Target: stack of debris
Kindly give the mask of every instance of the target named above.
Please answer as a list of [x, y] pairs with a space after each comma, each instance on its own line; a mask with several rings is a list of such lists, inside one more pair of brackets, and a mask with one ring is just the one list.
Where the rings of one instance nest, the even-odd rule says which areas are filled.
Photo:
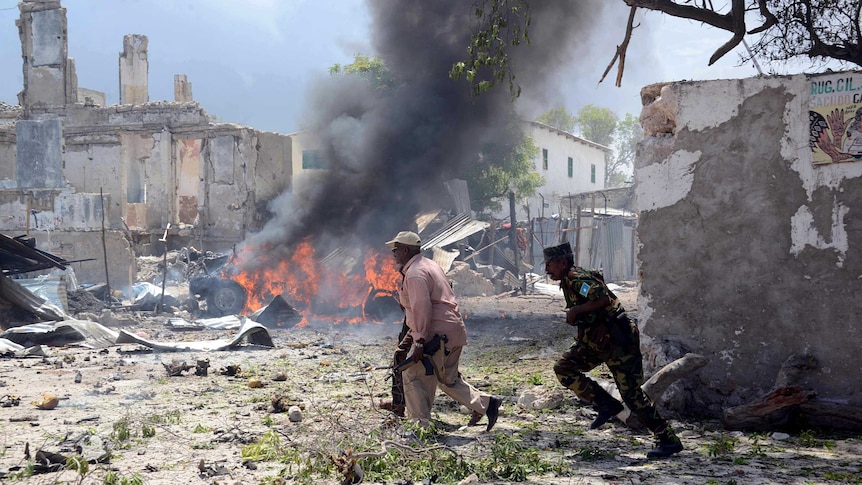
[[0, 234], [0, 306], [11, 313], [13, 322], [22, 319], [53, 320], [62, 320], [64, 313], [62, 309], [48, 303], [25, 288], [9, 276], [17, 275], [54, 268], [65, 270], [69, 262], [52, 254], [36, 249], [35, 239], [25, 236], [11, 237]]

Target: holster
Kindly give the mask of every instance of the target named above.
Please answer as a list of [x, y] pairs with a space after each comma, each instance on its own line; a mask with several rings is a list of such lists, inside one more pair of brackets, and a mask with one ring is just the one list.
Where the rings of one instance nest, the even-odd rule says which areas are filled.
[[608, 332], [612, 341], [617, 348], [630, 348], [634, 343], [630, 321], [629, 317], [624, 313], [623, 313], [615, 317], [608, 317], [607, 320]]

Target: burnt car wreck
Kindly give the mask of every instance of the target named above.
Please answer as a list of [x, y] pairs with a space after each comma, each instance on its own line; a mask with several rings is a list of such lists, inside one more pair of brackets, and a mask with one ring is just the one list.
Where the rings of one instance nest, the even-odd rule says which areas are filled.
[[245, 308], [248, 298], [245, 288], [235, 281], [230, 279], [230, 262], [232, 253], [214, 253], [210, 252], [200, 253], [191, 247], [187, 252], [189, 291], [189, 295], [196, 300], [203, 300], [206, 304], [206, 313], [215, 316], [221, 316], [238, 314]]

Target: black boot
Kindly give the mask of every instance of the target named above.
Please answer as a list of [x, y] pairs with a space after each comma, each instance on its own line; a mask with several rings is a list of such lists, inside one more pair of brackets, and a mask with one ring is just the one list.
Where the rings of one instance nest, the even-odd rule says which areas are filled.
[[661, 435], [657, 436], [657, 441], [653, 449], [647, 453], [647, 459], [658, 459], [667, 458], [683, 450], [683, 446], [680, 440], [671, 430]]
[[603, 389], [599, 388], [599, 391], [596, 392], [595, 404], [598, 413], [596, 419], [590, 424], [590, 429], [596, 429], [624, 410], [624, 405], [614, 398]]

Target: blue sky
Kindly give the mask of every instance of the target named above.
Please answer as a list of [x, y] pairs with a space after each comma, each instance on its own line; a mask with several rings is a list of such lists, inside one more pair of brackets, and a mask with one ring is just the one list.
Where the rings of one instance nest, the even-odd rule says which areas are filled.
[[[106, 92], [109, 104], [118, 102], [118, 58], [124, 34], [145, 34], [149, 39], [149, 83], [151, 100], [173, 100], [173, 75], [186, 74], [192, 84], [194, 97], [207, 112], [223, 121], [240, 123], [264, 130], [288, 133], [300, 129], [307, 88], [327, 73], [330, 65], [351, 63], [355, 53], [372, 54], [371, 19], [362, 0], [62, 0], [68, 19], [69, 56], [76, 59], [79, 86]], [[630, 45], [622, 88], [614, 87], [615, 70], [600, 86], [597, 82], [612, 56], [614, 47], [620, 42], [628, 9], [620, 2], [611, 13], [614, 20], [592, 37], [589, 52], [580, 62], [589, 64], [589, 69], [579, 68], [572, 77], [560, 76], [558, 92], [523, 110], [526, 117], [563, 104], [573, 113], [588, 103], [610, 108], [622, 117], [627, 112], [637, 114], [640, 109], [640, 87], [659, 81], [749, 77], [758, 73], [752, 65], [738, 67], [738, 54], [731, 53], [713, 67], [706, 66], [709, 57], [731, 34], [655, 13], [641, 14], [641, 23]], [[0, 100], [16, 105], [22, 81], [20, 44], [15, 21], [19, 15], [16, 0], [0, 0]], [[794, 72], [792, 68], [785, 68], [781, 73]]]

